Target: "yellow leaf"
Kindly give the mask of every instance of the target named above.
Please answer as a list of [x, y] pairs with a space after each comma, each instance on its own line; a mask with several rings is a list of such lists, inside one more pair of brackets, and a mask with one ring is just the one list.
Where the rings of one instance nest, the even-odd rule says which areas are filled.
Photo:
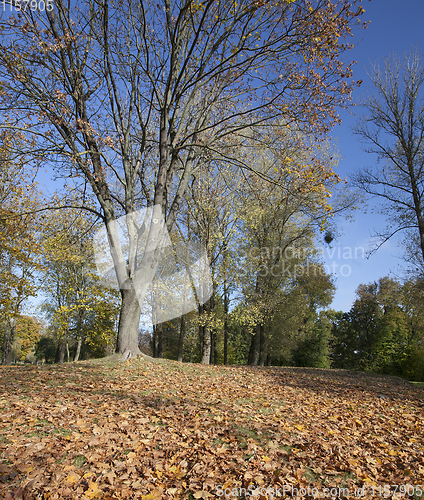
[[80, 480], [81, 477], [77, 474], [76, 473], [72, 473], [64, 480], [67, 482], [72, 484]]
[[302, 425], [297, 425], [294, 427], [300, 431], [303, 431], [304, 430], [304, 426]]
[[377, 484], [369, 478], [367, 477], [365, 477], [364, 482], [373, 486], [377, 486]]
[[88, 490], [85, 492], [84, 493], [85, 496], [89, 498], [94, 498], [98, 497], [98, 498], [102, 496], [102, 491], [98, 489], [98, 487], [97, 483], [91, 482], [90, 481]]

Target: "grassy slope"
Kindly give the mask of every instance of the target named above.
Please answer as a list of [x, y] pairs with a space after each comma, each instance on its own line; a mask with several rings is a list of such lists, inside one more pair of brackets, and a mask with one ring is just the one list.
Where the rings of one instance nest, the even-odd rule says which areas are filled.
[[[2, 393], [0, 401], [0, 498], [104, 498], [152, 499], [167, 498], [217, 498], [227, 488], [266, 488], [294, 493], [303, 486], [326, 498], [331, 496], [324, 488], [345, 488], [344, 497], [355, 498], [355, 488], [365, 487], [365, 498], [383, 498], [383, 485], [424, 485], [423, 389], [396, 378], [374, 376], [344, 371], [285, 368], [211, 367], [166, 361], [135, 361], [121, 364], [112, 359], [57, 366], [34, 367], [30, 366], [0, 367]], [[393, 498], [409, 498], [402, 494]]]

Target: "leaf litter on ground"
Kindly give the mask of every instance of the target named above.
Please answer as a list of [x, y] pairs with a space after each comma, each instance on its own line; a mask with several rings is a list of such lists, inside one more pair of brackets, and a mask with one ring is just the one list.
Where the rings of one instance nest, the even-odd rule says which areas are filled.
[[173, 361], [139, 359], [124, 363], [106, 359], [48, 366], [0, 366], [3, 389], [0, 400], [0, 499], [156, 499], [241, 498], [259, 494], [256, 498], [285, 497], [290, 498], [336, 498], [421, 498], [420, 486], [424, 486], [423, 389], [401, 379], [347, 371], [298, 368], [211, 366], [178, 363]]

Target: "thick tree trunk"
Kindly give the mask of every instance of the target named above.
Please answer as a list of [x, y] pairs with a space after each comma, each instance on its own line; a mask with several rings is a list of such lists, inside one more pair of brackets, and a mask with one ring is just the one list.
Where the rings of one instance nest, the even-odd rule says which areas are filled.
[[142, 354], [138, 346], [138, 335], [141, 312], [141, 307], [136, 293], [134, 289], [121, 289], [122, 302], [121, 306], [119, 322], [119, 332], [117, 346], [117, 351], [122, 354], [124, 359], [132, 358]]
[[116, 274], [121, 291], [122, 299], [118, 329], [117, 352], [123, 355], [123, 360], [143, 355], [138, 347], [139, 339], [139, 325], [141, 313], [141, 307], [148, 289], [153, 280], [161, 258], [161, 249], [168, 235], [162, 213], [161, 204], [156, 204], [146, 217], [153, 216], [143, 257], [140, 267], [136, 268], [137, 253], [135, 244], [138, 238], [132, 212], [127, 213], [126, 218], [130, 243], [128, 262], [125, 261], [121, 248], [117, 223], [115, 219], [109, 220], [107, 226], [109, 244]]
[[178, 361], [181, 362], [183, 361], [183, 349], [185, 333], [186, 328], [185, 315], [182, 315], [180, 321], [180, 329], [178, 345]]

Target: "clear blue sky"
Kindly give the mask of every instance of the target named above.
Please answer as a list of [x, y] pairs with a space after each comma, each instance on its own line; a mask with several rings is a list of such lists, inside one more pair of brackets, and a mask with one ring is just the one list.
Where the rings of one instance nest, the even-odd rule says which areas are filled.
[[[363, 5], [366, 11], [362, 18], [371, 22], [366, 30], [354, 29], [352, 41], [356, 44], [348, 56], [357, 63], [354, 67], [354, 80], [362, 79], [363, 83], [359, 89], [355, 89], [353, 96], [354, 102], [359, 102], [361, 96], [373, 90], [368, 73], [371, 69], [371, 65], [396, 52], [400, 57], [411, 50], [412, 46], [417, 46], [424, 54], [424, 0], [370, 0], [364, 0]], [[366, 250], [370, 247], [372, 230], [384, 229], [385, 219], [369, 210], [365, 214], [363, 208], [352, 214], [355, 222], [342, 221], [337, 227], [342, 233], [326, 252], [326, 261], [329, 266], [335, 263], [338, 276], [336, 280], [337, 291], [331, 307], [337, 310], [348, 311], [355, 299], [355, 291], [359, 284], [375, 281], [384, 276], [402, 277], [405, 264], [402, 259], [403, 250], [399, 245], [399, 241], [394, 240], [385, 244], [373, 255], [368, 259], [357, 258], [349, 259], [349, 252], [342, 250], [346, 247], [353, 250], [362, 247]], [[351, 131], [357, 119], [351, 112], [360, 116], [363, 110], [357, 106], [341, 113], [342, 124], [334, 129], [333, 135], [340, 151], [341, 159], [337, 173], [345, 179], [361, 167], [370, 167], [376, 164], [376, 157], [363, 152], [361, 145]], [[328, 251], [335, 251], [332, 258], [328, 255]], [[351, 266], [343, 268], [343, 277], [340, 273], [341, 266]], [[337, 259], [340, 247], [341, 258]]]

